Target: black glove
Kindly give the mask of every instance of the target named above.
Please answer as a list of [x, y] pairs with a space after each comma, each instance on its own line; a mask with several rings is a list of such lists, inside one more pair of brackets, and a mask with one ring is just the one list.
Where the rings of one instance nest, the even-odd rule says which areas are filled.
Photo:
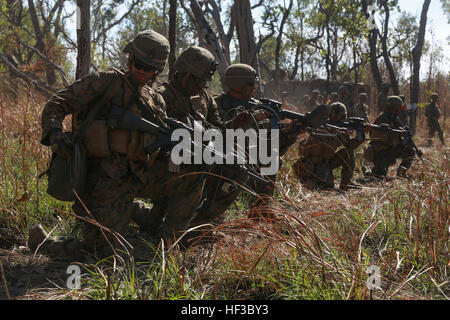
[[73, 151], [73, 144], [71, 140], [71, 134], [69, 133], [64, 133], [60, 130], [57, 129], [52, 131], [49, 135], [49, 139], [51, 144], [52, 151], [58, 155], [61, 156], [71, 156]]

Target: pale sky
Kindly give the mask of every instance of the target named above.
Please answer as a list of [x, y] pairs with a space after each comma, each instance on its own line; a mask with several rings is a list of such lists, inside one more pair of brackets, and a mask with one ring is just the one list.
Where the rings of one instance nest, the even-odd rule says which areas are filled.
[[[431, 42], [432, 38], [430, 32], [432, 30], [436, 39], [444, 49], [444, 55], [448, 61], [443, 66], [446, 71], [450, 71], [450, 47], [448, 37], [450, 37], [450, 26], [446, 17], [440, 0], [431, 0], [429, 9], [426, 29], [427, 31], [425, 40]], [[402, 10], [412, 13], [417, 19], [418, 24], [420, 21], [420, 17], [424, 0], [399, 0], [399, 4]]]
[[[449, 48], [447, 39], [450, 35], [450, 26], [443, 10], [442, 5], [440, 0], [432, 0], [430, 6], [428, 13], [427, 30], [433, 29], [437, 38], [447, 44], [447, 48]], [[423, 4], [423, 0], [399, 0], [399, 3], [402, 10], [407, 11], [411, 13], [417, 17], [417, 21], [419, 22]]]

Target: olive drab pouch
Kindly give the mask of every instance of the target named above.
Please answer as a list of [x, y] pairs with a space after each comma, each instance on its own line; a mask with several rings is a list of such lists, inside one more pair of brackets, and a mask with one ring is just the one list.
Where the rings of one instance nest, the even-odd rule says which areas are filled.
[[56, 199], [62, 201], [72, 201], [74, 196], [71, 185], [66, 182], [70, 180], [70, 166], [69, 157], [58, 156], [55, 152], [54, 154], [53, 152], [51, 161], [48, 169], [46, 173], [48, 180], [47, 189], [47, 193]]
[[[78, 143], [74, 142], [72, 152], [70, 156], [64, 156], [58, 155], [55, 151], [52, 155], [52, 158], [47, 173], [48, 178], [47, 193], [58, 200], [65, 201], [73, 201], [76, 197], [74, 191], [79, 195], [83, 194], [86, 180], [86, 149], [82, 143]], [[64, 134], [72, 136], [73, 135], [69, 132]]]

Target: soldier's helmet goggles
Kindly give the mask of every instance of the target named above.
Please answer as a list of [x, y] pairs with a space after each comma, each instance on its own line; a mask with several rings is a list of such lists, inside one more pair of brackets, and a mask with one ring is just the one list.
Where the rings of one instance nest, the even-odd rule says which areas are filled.
[[205, 73], [200, 77], [197, 76], [191, 73], [192, 78], [197, 82], [201, 84], [208, 83], [206, 82], [212, 81], [213, 76], [218, 66], [218, 62], [215, 60], [213, 60]]
[[147, 64], [140, 60], [134, 56], [132, 60], [132, 64], [133, 64], [135, 68], [139, 69], [146, 72], [151, 72], [158, 73], [163, 71], [153, 66]]

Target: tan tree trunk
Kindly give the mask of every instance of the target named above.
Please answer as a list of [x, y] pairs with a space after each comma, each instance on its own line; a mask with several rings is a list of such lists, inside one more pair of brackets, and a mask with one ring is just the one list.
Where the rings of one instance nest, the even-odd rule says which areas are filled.
[[216, 58], [219, 64], [218, 67], [218, 71], [221, 79], [223, 79], [226, 69], [230, 63], [230, 53], [226, 51], [216, 34], [211, 27], [204, 14], [199, 4], [196, 0], [190, 0], [190, 7], [194, 16], [197, 28], [203, 44]]
[[[236, 30], [239, 43], [240, 57], [240, 62], [247, 64], [251, 66], [256, 70], [259, 79], [261, 79], [257, 45], [256, 43], [253, 24], [254, 24], [251, 9], [251, 5], [249, 0], [234, 0], [234, 10], [233, 12], [236, 26]], [[258, 87], [260, 91], [261, 86], [259, 83]]]
[[90, 52], [91, 48], [90, 27], [90, 0], [77, 0], [77, 60], [76, 75], [76, 79], [79, 79], [90, 73], [89, 72], [91, 59]]
[[170, 45], [170, 52], [168, 61], [169, 65], [169, 79], [171, 80], [173, 79], [174, 69], [174, 65], [176, 58], [176, 29], [177, 23], [176, 25], [177, 11], [177, 0], [170, 0], [169, 3], [169, 25], [168, 38]]
[[412, 49], [413, 61], [413, 69], [411, 89], [411, 103], [418, 103], [419, 99], [420, 69], [420, 65], [425, 35], [427, 19], [427, 14], [430, 4], [431, 0], [425, 0], [423, 5], [422, 10], [419, 29], [419, 33], [417, 42], [416, 46]]

